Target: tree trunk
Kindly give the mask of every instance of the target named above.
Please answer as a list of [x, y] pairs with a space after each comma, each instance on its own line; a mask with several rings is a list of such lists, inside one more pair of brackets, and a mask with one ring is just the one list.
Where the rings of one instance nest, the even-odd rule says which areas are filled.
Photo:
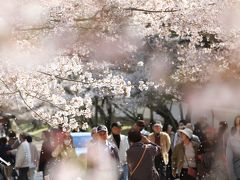
[[137, 117], [135, 114], [135, 113], [132, 112], [126, 108], [119, 105], [115, 103], [112, 103], [113, 106], [124, 114], [125, 114], [126, 117], [128, 117], [128, 119], [133, 121], [134, 122], [139, 119]]
[[110, 98], [107, 98], [106, 100], [106, 104], [107, 108], [108, 116], [105, 121], [105, 125], [106, 125], [110, 133], [111, 131], [111, 125], [112, 121], [113, 111], [111, 102]]
[[179, 104], [180, 118], [182, 121], [184, 118], [183, 109], [181, 101]]
[[155, 121], [154, 122], [153, 112], [154, 112], [151, 108], [150, 110], [150, 131], [152, 131], [152, 126], [154, 125]]
[[159, 105], [151, 106], [151, 105], [147, 107], [151, 108], [151, 109], [162, 117], [164, 118], [165, 122], [166, 123], [170, 124], [173, 128], [174, 131], [178, 130], [177, 129], [177, 124], [178, 124], [176, 120], [172, 114], [171, 112], [166, 105], [162, 104], [157, 104]]
[[214, 127], [214, 123], [215, 119], [214, 110], [212, 108], [211, 112], [212, 118], [212, 127]]
[[98, 97], [95, 97], [95, 120], [94, 125], [95, 127], [98, 123]]
[[[104, 105], [102, 102], [100, 107], [100, 105], [97, 105], [97, 108], [101, 118], [99, 119], [104, 120], [104, 124], [105, 122], [105, 121], [107, 118], [106, 112], [104, 110]], [[102, 120], [101, 123], [103, 123]]]
[[187, 113], [185, 119], [187, 123], [191, 123], [192, 109], [191, 105], [189, 104], [187, 111]]

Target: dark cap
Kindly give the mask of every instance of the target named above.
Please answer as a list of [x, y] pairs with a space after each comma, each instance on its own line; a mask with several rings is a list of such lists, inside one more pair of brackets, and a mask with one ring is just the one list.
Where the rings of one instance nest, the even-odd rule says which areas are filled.
[[136, 123], [137, 126], [141, 127], [145, 127], [145, 123], [144, 120], [138, 120]]
[[97, 128], [97, 133], [102, 132], [108, 132], [108, 131], [107, 127], [103, 125], [99, 125]]
[[111, 128], [115, 127], [120, 128], [122, 127], [122, 125], [118, 120], [117, 122], [113, 122], [111, 125]]

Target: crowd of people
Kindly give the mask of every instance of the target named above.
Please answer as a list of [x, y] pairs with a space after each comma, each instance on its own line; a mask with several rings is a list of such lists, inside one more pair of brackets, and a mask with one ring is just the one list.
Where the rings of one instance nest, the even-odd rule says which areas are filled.
[[38, 165], [39, 159], [39, 154], [37, 150], [37, 147], [33, 144], [32, 143], [32, 136], [28, 135], [29, 134], [22, 133], [18, 136], [20, 137], [18, 139], [14, 131], [10, 131], [8, 135], [8, 137], [1, 137], [0, 140], [0, 157], [2, 160], [0, 178], [2, 180], [13, 180], [17, 179], [24, 180], [33, 180], [35, 171]]
[[217, 130], [210, 126], [206, 118], [200, 118], [196, 124], [188, 123], [182, 119], [179, 123], [177, 132], [173, 132], [171, 125], [165, 125], [165, 129], [161, 123], [156, 123], [152, 125], [152, 133], [147, 131], [145, 121], [139, 119], [132, 127], [127, 136], [122, 135], [121, 132], [122, 128], [120, 123], [118, 122], [113, 123], [111, 127], [111, 134], [109, 137], [107, 127], [101, 125], [94, 129], [92, 133], [96, 140], [102, 140], [103, 144], [109, 149], [109, 153], [114, 155], [115, 160], [119, 163], [122, 171], [119, 179], [124, 180], [130, 179], [131, 180], [170, 180], [174, 179], [187, 180], [195, 180], [199, 179], [214, 180], [236, 180], [240, 179], [240, 116], [236, 116], [234, 123], [234, 126], [230, 129], [228, 129], [228, 125], [226, 121], [219, 122], [219, 128]]
[[[151, 125], [151, 134], [146, 127], [146, 122], [143, 120], [138, 120], [129, 131], [127, 136], [122, 134], [122, 124], [119, 122], [113, 122], [109, 130], [106, 126], [100, 125], [92, 129], [92, 138], [87, 147], [87, 154], [92, 151], [96, 151], [96, 147], [101, 144], [103, 148], [102, 150], [108, 154], [110, 158], [114, 161], [113, 166], [115, 166], [118, 174], [119, 180], [170, 180], [174, 179], [187, 180], [196, 180], [200, 179], [213, 180], [240, 180], [240, 116], [236, 116], [232, 129], [228, 129], [228, 124], [224, 121], [220, 121], [218, 131], [210, 126], [206, 118], [202, 118], [194, 125], [183, 120], [179, 121], [178, 130], [174, 132], [172, 126], [168, 124], [163, 125], [159, 122]], [[21, 133], [17, 139], [15, 132], [10, 131], [7, 137], [0, 138], [0, 157], [4, 161], [12, 165], [1, 165], [0, 169], [3, 180], [34, 180], [34, 173], [37, 171], [43, 171], [43, 180], [55, 180], [50, 171], [59, 163], [67, 161], [73, 163], [78, 163], [79, 158], [76, 153], [72, 138], [69, 132], [63, 132], [60, 128], [42, 132], [43, 143], [40, 153], [32, 142], [32, 138], [29, 134]], [[94, 168], [93, 155], [86, 155], [86, 169]]]
[[43, 142], [42, 147], [40, 152], [38, 151], [36, 146], [32, 142], [32, 137], [28, 134], [24, 133], [20, 133], [18, 138], [13, 130], [9, 132], [8, 137], [4, 137], [0, 138], [0, 158], [2, 158], [1, 162], [0, 180], [35, 180], [35, 172], [39, 171], [43, 172], [43, 179], [49, 179], [49, 170], [53, 167], [60, 161], [67, 159], [73, 159], [77, 157], [75, 151], [70, 133], [64, 132], [58, 129], [54, 129], [50, 131], [43, 131], [42, 136]]

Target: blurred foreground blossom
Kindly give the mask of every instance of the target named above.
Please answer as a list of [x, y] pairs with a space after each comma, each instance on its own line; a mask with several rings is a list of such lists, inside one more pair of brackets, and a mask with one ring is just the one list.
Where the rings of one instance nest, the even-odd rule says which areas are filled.
[[109, 154], [105, 149], [100, 143], [96, 143], [93, 148], [90, 143], [87, 154], [85, 155], [80, 155], [77, 160], [71, 161], [63, 161], [52, 167], [51, 170], [50, 178], [60, 180], [91, 180], [95, 179], [102, 180], [117, 180], [117, 168], [116, 163]]

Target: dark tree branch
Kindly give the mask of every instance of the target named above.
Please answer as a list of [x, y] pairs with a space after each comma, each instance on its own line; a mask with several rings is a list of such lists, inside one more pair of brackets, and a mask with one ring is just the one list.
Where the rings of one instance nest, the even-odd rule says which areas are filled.
[[74, 18], [74, 20], [78, 22], [79, 21], [86, 21], [93, 20], [97, 19], [97, 15], [101, 12], [100, 10], [96, 12], [93, 16], [86, 18]]
[[148, 13], [162, 13], [175, 12], [180, 11], [176, 9], [164, 10], [148, 10], [139, 8], [135, 8], [131, 7], [129, 8], [125, 8], [124, 10], [134, 11], [138, 11]]
[[183, 109], [181, 101], [179, 104], [180, 116], [181, 120], [185, 119], [184, 118]]
[[136, 118], [133, 113], [131, 116], [131, 113], [130, 113], [125, 109], [121, 107], [114, 103], [113, 102], [113, 106], [118, 109], [128, 117], [132, 120], [135, 121], [136, 119]]
[[165, 121], [166, 121], [172, 125], [175, 132], [177, 129], [177, 122], [175, 118], [174, 118], [172, 114], [169, 110], [165, 104], [158, 104], [156, 105], [150, 105], [146, 106], [150, 109], [151, 109], [158, 114], [163, 117]]
[[11, 92], [12, 92], [12, 91], [5, 81], [1, 79], [0, 78], [0, 83], [1, 81], [3, 85]]

